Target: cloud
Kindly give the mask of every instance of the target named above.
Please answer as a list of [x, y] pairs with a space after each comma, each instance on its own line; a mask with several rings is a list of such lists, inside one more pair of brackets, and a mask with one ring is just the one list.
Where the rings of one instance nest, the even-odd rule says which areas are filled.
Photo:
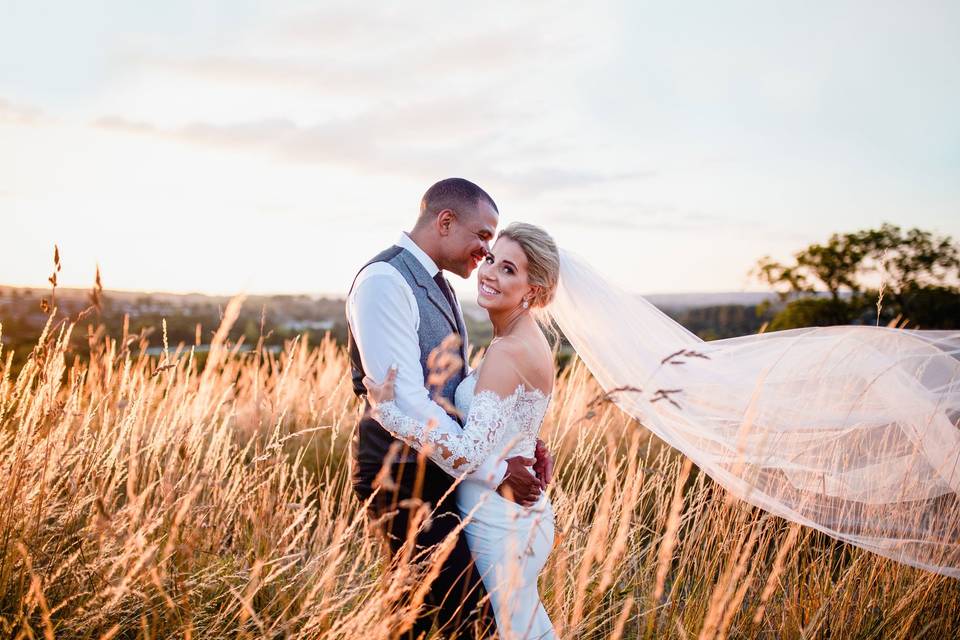
[[570, 168], [552, 160], [563, 146], [534, 144], [517, 147], [503, 143], [504, 131], [533, 124], [534, 119], [516, 116], [477, 95], [444, 96], [397, 106], [386, 104], [347, 117], [330, 119], [308, 125], [301, 125], [288, 118], [267, 118], [234, 123], [194, 122], [182, 126], [166, 128], [116, 115], [102, 117], [92, 122], [95, 127], [126, 134], [157, 136], [186, 143], [269, 155], [289, 162], [347, 167], [360, 173], [399, 174], [421, 177], [445, 171], [469, 175], [483, 175], [514, 195], [534, 196], [553, 189], [586, 187], [591, 185], [649, 177], [653, 172], [604, 172]]
[[575, 10], [542, 12], [512, 8], [509, 23], [496, 13], [438, 6], [422, 6], [417, 12], [383, 6], [374, 11], [345, 6], [295, 12], [263, 21], [251, 30], [220, 39], [206, 47], [183, 53], [165, 43], [144, 41], [113, 53], [113, 63], [133, 76], [168, 74], [182, 80], [203, 82], [208, 89], [212, 87], [279, 92], [310, 90], [329, 98], [381, 99], [389, 96], [404, 99], [468, 88], [489, 90], [488, 100], [503, 100], [505, 91], [516, 92], [553, 69], [560, 77], [578, 64], [578, 48], [583, 46], [582, 30], [590, 25], [577, 20]]
[[648, 230], [688, 232], [693, 230], [733, 228], [744, 223], [720, 215], [668, 204], [635, 202], [599, 197], [601, 198], [581, 199], [559, 208], [548, 217], [551, 222], [580, 226], [587, 224], [593, 228], [621, 230]]
[[491, 137], [504, 116], [492, 107], [476, 107], [470, 97], [447, 97], [404, 105], [385, 104], [347, 117], [328, 119], [311, 125], [300, 125], [287, 118], [269, 118], [229, 124], [195, 122], [165, 133], [180, 140], [193, 143], [266, 152], [289, 161], [307, 163], [333, 163], [361, 170], [411, 171], [438, 161], [449, 162], [463, 155], [466, 149], [475, 145], [483, 146], [483, 140]]
[[209, 82], [276, 88], [280, 87], [313, 89], [326, 95], [383, 96], [391, 91], [399, 97], [444, 89], [443, 84], [469, 78], [471, 83], [486, 85], [492, 92], [489, 97], [495, 97], [505, 75], [511, 77], [524, 70], [554, 61], [565, 53], [572, 53], [572, 47], [532, 35], [528, 29], [514, 28], [474, 34], [453, 40], [434, 42], [417, 42], [409, 46], [391, 46], [381, 43], [376, 57], [358, 51], [356, 42], [342, 49], [331, 47], [296, 53], [265, 52], [257, 56], [227, 53], [179, 57], [138, 53], [125, 60], [147, 70], [160, 70]]
[[326, 94], [341, 93], [349, 95], [379, 93], [388, 89], [395, 89], [409, 84], [405, 76], [393, 72], [389, 65], [366, 65], [340, 62], [240, 56], [213, 55], [188, 58], [160, 58], [140, 56], [145, 67], [168, 71], [187, 77], [224, 84], [238, 84], [246, 86], [313, 88]]
[[586, 133], [575, 124], [580, 106], [569, 91], [601, 42], [588, 35], [596, 32], [597, 12], [585, 13], [575, 5], [512, 8], [508, 22], [500, 12], [435, 4], [415, 12], [386, 6], [370, 11], [346, 5], [280, 14], [202, 48], [175, 49], [165, 43], [144, 41], [114, 58], [128, 80], [148, 80], [152, 98], [146, 103], [134, 92], [119, 94], [123, 102], [113, 101], [115, 111], [93, 121], [95, 127], [121, 134], [157, 136], [186, 143], [267, 156], [288, 162], [343, 167], [362, 174], [428, 176], [446, 173], [478, 176], [515, 194], [534, 197], [550, 189], [575, 189], [643, 176], [636, 172], [571, 164]]
[[103, 129], [127, 133], [144, 134], [159, 134], [160, 132], [156, 126], [148, 123], [130, 120], [119, 116], [104, 116], [93, 121], [93, 126]]
[[0, 123], [7, 123], [29, 125], [35, 125], [40, 123], [44, 117], [43, 111], [37, 107], [19, 104], [0, 98]]
[[326, 45], [341, 43], [353, 43], [365, 39], [369, 41], [380, 36], [385, 31], [402, 27], [396, 22], [405, 15], [394, 11], [387, 5], [380, 7], [380, 11], [372, 11], [349, 5], [318, 7], [307, 13], [299, 13], [283, 18], [269, 28], [275, 37], [311, 45], [319, 43]]
[[655, 170], [609, 173], [577, 169], [543, 166], [526, 170], [512, 171], [494, 171], [493, 174], [497, 180], [513, 189], [515, 195], [524, 194], [534, 196], [540, 193], [560, 189], [573, 189], [621, 182], [648, 179], [658, 174]]

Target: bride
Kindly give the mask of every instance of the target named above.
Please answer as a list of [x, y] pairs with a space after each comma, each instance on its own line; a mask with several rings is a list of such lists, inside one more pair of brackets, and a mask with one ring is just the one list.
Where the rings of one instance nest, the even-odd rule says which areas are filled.
[[[365, 380], [384, 426], [417, 447], [428, 443], [431, 458], [456, 476], [472, 471], [488, 456], [529, 455], [552, 390], [553, 368], [549, 347], [529, 311], [543, 305], [612, 402], [685, 455], [734, 496], [779, 516], [899, 562], [960, 579], [960, 332], [907, 330], [866, 326], [804, 328], [704, 342], [644, 299], [617, 288], [571, 252], [560, 252], [547, 234], [533, 225], [515, 224], [502, 232], [479, 276], [479, 303], [489, 311], [496, 337], [479, 368], [457, 389], [456, 405], [468, 417], [463, 430], [431, 428], [406, 418], [391, 401], [394, 370], [382, 386]], [[498, 628], [504, 637], [552, 637], [552, 628], [536, 593], [536, 574], [544, 564], [553, 536], [553, 514], [545, 496], [529, 510], [505, 500], [468, 476], [457, 488], [458, 508], [470, 519], [464, 531], [496, 610]]]
[[[426, 445], [431, 459], [454, 478], [477, 471], [489, 456], [533, 458], [538, 432], [549, 403], [555, 373], [552, 349], [530, 311], [546, 306], [554, 295], [559, 275], [559, 254], [552, 237], [533, 225], [516, 223], [503, 230], [478, 272], [478, 303], [488, 312], [495, 334], [480, 365], [460, 383], [455, 394], [456, 408], [467, 418], [463, 430], [422, 424], [401, 413], [394, 399], [395, 367], [380, 386], [368, 377], [364, 379], [374, 416], [383, 427], [418, 450]], [[461, 515], [468, 519], [463, 532], [489, 595], [501, 638], [555, 638], [555, 633], [537, 592], [537, 580], [554, 540], [554, 517], [549, 499], [544, 492], [533, 505], [521, 506], [490, 489], [475, 472], [456, 486], [456, 503]]]

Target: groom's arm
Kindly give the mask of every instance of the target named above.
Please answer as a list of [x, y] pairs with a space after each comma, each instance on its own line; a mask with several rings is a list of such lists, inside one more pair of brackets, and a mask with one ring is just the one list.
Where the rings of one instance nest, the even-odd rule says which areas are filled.
[[[406, 281], [393, 267], [383, 263], [377, 263], [366, 268], [359, 276], [348, 299], [347, 313], [354, 339], [366, 374], [377, 382], [385, 380], [388, 368], [393, 364], [399, 365], [395, 389], [397, 406], [406, 415], [424, 424], [434, 421], [460, 429], [459, 424], [449, 416], [443, 408], [431, 399], [425, 385], [422, 372], [418, 334], [419, 313]], [[500, 483], [506, 472], [506, 461], [482, 466], [484, 479], [495, 486]]]

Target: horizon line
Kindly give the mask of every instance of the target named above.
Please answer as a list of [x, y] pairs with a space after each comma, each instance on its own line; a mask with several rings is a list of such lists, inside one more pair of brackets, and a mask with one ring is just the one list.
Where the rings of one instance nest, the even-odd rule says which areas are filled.
[[[247, 296], [267, 297], [282, 296], [304, 296], [312, 298], [346, 298], [348, 291], [337, 292], [273, 291], [240, 291], [231, 293], [196, 291], [183, 291], [156, 289], [138, 289], [104, 288], [102, 292], [105, 296], [111, 293], [183, 296], [201, 296], [219, 298], [231, 298], [242, 295]], [[630, 292], [636, 295], [646, 296], [669, 295], [708, 295], [731, 294], [766, 294], [775, 295], [779, 293], [770, 289], [746, 290], [725, 289], [721, 290], [680, 290], [645, 292]], [[51, 292], [50, 284], [36, 285], [11, 285], [0, 283], [0, 289], [12, 289]], [[93, 287], [57, 286], [55, 290], [73, 293], [90, 292]]]

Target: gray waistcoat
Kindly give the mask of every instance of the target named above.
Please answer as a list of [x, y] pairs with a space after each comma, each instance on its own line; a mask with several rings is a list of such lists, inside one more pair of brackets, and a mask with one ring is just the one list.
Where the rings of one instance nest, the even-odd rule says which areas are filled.
[[[435, 281], [412, 253], [398, 246], [393, 246], [370, 260], [365, 267], [376, 262], [386, 262], [398, 270], [410, 287], [417, 302], [419, 313], [418, 337], [420, 350], [420, 362], [426, 386], [432, 397], [439, 395], [453, 406], [454, 392], [466, 373], [466, 362], [446, 380], [441, 388], [431, 387], [428, 383], [430, 372], [428, 357], [451, 332], [466, 335], [462, 317], [458, 309], [451, 309], [447, 300]], [[365, 414], [358, 425], [354, 445], [354, 485], [361, 495], [368, 495], [374, 478], [379, 471], [391, 445], [396, 440], [368, 415]], [[365, 374], [359, 353], [348, 324], [348, 340], [352, 371], [353, 389], [358, 396], [366, 393], [362, 381]], [[397, 462], [416, 461], [416, 452], [402, 456]], [[460, 356], [465, 360], [466, 344], [462, 344]]]

